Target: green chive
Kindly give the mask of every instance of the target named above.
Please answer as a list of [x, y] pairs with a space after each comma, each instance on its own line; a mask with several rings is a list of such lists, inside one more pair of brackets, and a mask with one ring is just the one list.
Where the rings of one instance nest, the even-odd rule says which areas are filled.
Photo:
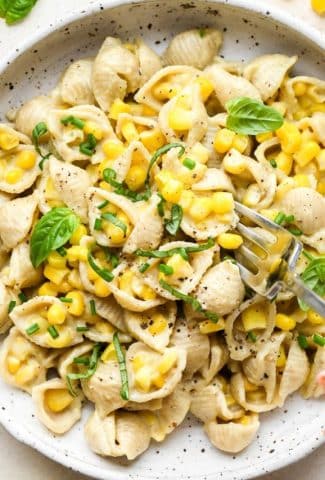
[[133, 202], [145, 201], [149, 199], [151, 195], [151, 190], [148, 185], [144, 192], [140, 193], [130, 190], [127, 185], [123, 182], [118, 182], [116, 179], [117, 175], [115, 171], [110, 168], [106, 168], [103, 172], [104, 181], [108, 183], [115, 188], [114, 193], [129, 198]]
[[285, 218], [286, 223], [290, 223], [294, 222], [295, 218], [295, 216], [293, 215], [290, 215], [286, 216], [286, 220]]
[[300, 236], [304, 233], [300, 230], [301, 229], [295, 228], [291, 227], [293, 228], [288, 228], [288, 230], [292, 235], [296, 236]]
[[271, 159], [270, 161], [270, 165], [274, 168], [277, 168], [277, 163], [275, 159]]
[[140, 273], [144, 273], [150, 266], [150, 264], [146, 262], [147, 263], [142, 263], [139, 267], [138, 269]]
[[59, 300], [64, 303], [73, 303], [73, 299], [72, 298], [64, 297], [59, 297]]
[[303, 349], [307, 349], [309, 345], [308, 344], [307, 337], [301, 334], [299, 335], [298, 335], [297, 339], [299, 346]]
[[314, 343], [318, 345], [323, 347], [324, 345], [325, 347], [325, 337], [322, 336], [318, 334], [314, 334], [313, 337], [313, 339]]
[[109, 213], [103, 213], [101, 216], [102, 219], [107, 221], [111, 223], [115, 226], [119, 228], [123, 231], [124, 235], [126, 235], [127, 231], [127, 225], [118, 218], [115, 214]]
[[172, 275], [174, 273], [174, 269], [170, 266], [162, 263], [163, 264], [159, 264], [159, 271], [165, 274], [166, 275]]
[[97, 141], [94, 135], [92, 134], [88, 134], [85, 141], [79, 145], [79, 151], [84, 154], [88, 156], [92, 156], [95, 152], [96, 151]]
[[129, 400], [128, 374], [126, 366], [125, 357], [122, 349], [121, 346], [118, 335], [118, 332], [115, 332], [113, 336], [113, 342], [119, 366], [121, 379], [121, 383], [122, 385], [120, 393], [121, 398], [126, 401]]
[[215, 244], [214, 239], [210, 238], [207, 242], [198, 245], [194, 247], [181, 247], [175, 248], [168, 250], [148, 250], [138, 249], [134, 252], [136, 256], [141, 256], [151, 258], [163, 258], [170, 257], [176, 254], [180, 254], [185, 260], [188, 260], [188, 254], [200, 252], [212, 248]]
[[40, 327], [38, 323], [35, 323], [33, 324], [25, 330], [28, 335], [32, 335], [36, 333], [36, 332], [40, 330]]
[[110, 282], [113, 280], [114, 276], [108, 269], [99, 267], [96, 263], [95, 259], [94, 258], [91, 253], [92, 252], [88, 252], [88, 256], [87, 258], [90, 266], [99, 276], [105, 280], [105, 281]]
[[94, 228], [97, 232], [98, 231], [102, 230], [102, 220], [100, 218], [96, 218], [95, 222], [94, 223]]
[[81, 357], [77, 357], [73, 358], [73, 363], [83, 365], [88, 366], [90, 362], [90, 360], [89, 356], [79, 356]]
[[97, 206], [98, 209], [102, 209], [106, 207], [109, 203], [109, 201], [107, 200], [105, 200]]
[[69, 116], [62, 119], [61, 118], [61, 123], [66, 126], [70, 124], [71, 125], [75, 126], [77, 128], [82, 130], [84, 128], [85, 124], [86, 123], [77, 117], [73, 116]]
[[24, 303], [28, 300], [27, 297], [24, 292], [20, 292], [18, 295], [18, 297], [22, 303]]
[[257, 341], [257, 337], [255, 333], [253, 331], [249, 331], [247, 334], [247, 338], [254, 343]]
[[283, 212], [279, 212], [276, 216], [274, 220], [275, 223], [279, 225], [280, 225], [285, 221], [286, 217], [286, 216]]
[[47, 330], [49, 334], [50, 334], [53, 339], [55, 339], [59, 337], [59, 334], [55, 326], [54, 325], [50, 325], [52, 326], [49, 326]]
[[79, 332], [85, 332], [89, 330], [89, 327], [87, 326], [78, 326], [77, 328], [76, 326], [76, 331]]
[[9, 302], [8, 309], [8, 314], [10, 314], [15, 307], [16, 305], [16, 301], [12, 300]]
[[195, 168], [196, 164], [196, 163], [193, 159], [187, 158], [185, 158], [182, 163], [184, 167], [185, 167], [190, 170], [193, 170]]
[[67, 253], [66, 249], [62, 246], [63, 247], [60, 247], [56, 250], [61, 257], [65, 257], [67, 254]]
[[89, 303], [91, 315], [96, 315], [97, 313], [96, 309], [96, 305], [95, 300], [91, 299]]

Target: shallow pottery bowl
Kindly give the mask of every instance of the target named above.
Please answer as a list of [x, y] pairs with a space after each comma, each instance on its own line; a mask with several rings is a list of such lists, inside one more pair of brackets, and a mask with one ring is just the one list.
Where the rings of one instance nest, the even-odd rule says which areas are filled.
[[[18, 48], [7, 54], [2, 51], [0, 61], [0, 118], [11, 107], [53, 87], [60, 73], [74, 59], [95, 54], [106, 35], [116, 35], [130, 40], [140, 35], [160, 52], [165, 43], [177, 33], [187, 28], [212, 26], [224, 31], [224, 44], [221, 54], [228, 59], [243, 61], [264, 53], [298, 54], [301, 58], [296, 68], [296, 73], [323, 76], [325, 60], [324, 42], [317, 32], [291, 17], [270, 7], [269, 2], [240, 0], [218, 1], [177, 1], [173, 0], [129, 2], [107, 1], [91, 3], [85, 10], [71, 13], [66, 19], [58, 18], [52, 25], [35, 31], [28, 41], [18, 43]], [[0, 380], [0, 421], [9, 432], [21, 441], [33, 447], [54, 460], [75, 470], [99, 479], [111, 480], [178, 479], [201, 479], [244, 480], [278, 469], [306, 455], [324, 442], [325, 401], [304, 401], [297, 396], [289, 399], [284, 408], [261, 416], [261, 428], [255, 442], [242, 453], [234, 456], [216, 451], [209, 443], [200, 425], [190, 417], [162, 444], [152, 444], [149, 450], [133, 463], [99, 458], [88, 449], [83, 433], [83, 423], [89, 414], [89, 408], [85, 409], [83, 419], [70, 433], [63, 437], [56, 437], [43, 428], [34, 416], [30, 397], [5, 385]]]

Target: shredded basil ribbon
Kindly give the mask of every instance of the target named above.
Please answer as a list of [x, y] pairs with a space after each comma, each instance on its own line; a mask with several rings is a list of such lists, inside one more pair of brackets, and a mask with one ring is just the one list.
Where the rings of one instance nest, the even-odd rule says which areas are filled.
[[180, 152], [178, 154], [179, 159], [185, 152], [185, 148], [182, 144], [178, 143], [172, 143], [170, 144], [165, 145], [157, 150], [153, 155], [150, 161], [149, 165], [145, 182], [146, 185], [149, 184], [150, 174], [151, 170], [153, 166], [159, 158], [161, 156], [166, 153], [170, 150], [174, 148], [179, 148]]
[[32, 132], [32, 138], [33, 144], [37, 153], [41, 156], [42, 160], [40, 161], [39, 166], [40, 170], [43, 170], [44, 164], [44, 162], [51, 156], [51, 152], [45, 155], [43, 154], [40, 148], [39, 143], [41, 137], [48, 133], [48, 128], [45, 122], [39, 122], [34, 128]]
[[181, 206], [176, 204], [175, 203], [172, 207], [171, 212], [171, 218], [165, 221], [165, 228], [169, 234], [173, 235], [174, 237], [178, 231], [180, 227], [181, 221], [182, 223], [183, 214], [183, 210]]
[[[325, 256], [316, 257], [303, 250], [303, 254], [309, 261], [309, 263], [304, 271], [301, 275], [301, 279], [305, 284], [308, 287], [321, 297], [325, 297]], [[303, 301], [299, 299], [299, 305], [302, 310], [307, 311], [310, 307]]]
[[219, 319], [218, 315], [212, 312], [205, 310], [197, 299], [189, 295], [187, 295], [179, 291], [163, 280], [161, 279], [159, 282], [162, 287], [174, 296], [179, 299], [184, 301], [186, 303], [190, 304], [194, 310], [201, 313], [212, 322], [217, 323]]
[[125, 236], [127, 232], [127, 225], [119, 219], [116, 215], [117, 214], [108, 213], [105, 213], [101, 214], [101, 219], [105, 220], [111, 223], [115, 226], [119, 228], [123, 231], [124, 235]]
[[10, 314], [12, 312], [16, 305], [16, 301], [15, 300], [11, 300], [9, 303], [8, 308], [8, 314]]
[[122, 385], [120, 393], [121, 398], [126, 401], [129, 400], [128, 374], [126, 366], [125, 358], [119, 339], [118, 334], [116, 331], [113, 336], [113, 342], [120, 370], [121, 382]]
[[[96, 372], [99, 360], [101, 353], [102, 345], [98, 343], [95, 344], [91, 355], [89, 358], [89, 364], [83, 363], [83, 364], [89, 367], [86, 372], [82, 373], [68, 373], [66, 377], [67, 383], [68, 388], [70, 393], [73, 397], [78, 396], [74, 390], [71, 382], [75, 380], [88, 379]], [[73, 363], [78, 363], [77, 361]]]
[[111, 271], [107, 270], [109, 269], [99, 267], [96, 262], [90, 251], [89, 250], [87, 259], [90, 266], [95, 272], [96, 273], [107, 282], [111, 282], [114, 278], [114, 276]]
[[133, 253], [137, 256], [152, 258], [163, 258], [170, 257], [176, 254], [180, 254], [185, 260], [188, 260], [188, 254], [200, 252], [212, 248], [215, 244], [214, 239], [209, 238], [207, 242], [199, 245], [195, 247], [194, 246], [184, 247], [179, 247], [168, 250], [148, 250], [138, 249]]

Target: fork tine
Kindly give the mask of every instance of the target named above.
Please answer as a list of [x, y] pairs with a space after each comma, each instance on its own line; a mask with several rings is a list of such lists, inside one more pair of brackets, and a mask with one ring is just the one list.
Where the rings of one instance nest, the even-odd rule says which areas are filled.
[[237, 262], [237, 265], [239, 269], [242, 280], [248, 285], [250, 285], [254, 279], [254, 275], [245, 267], [240, 263]]
[[262, 259], [246, 246], [242, 244], [238, 251], [240, 252], [242, 256], [250, 261], [254, 266], [259, 266], [257, 265], [264, 261]]
[[246, 217], [251, 220], [255, 223], [264, 228], [266, 228], [272, 230], [276, 230], [283, 231], [284, 229], [279, 225], [268, 219], [252, 209], [249, 208], [243, 205], [236, 201], [235, 202], [235, 208], [238, 213]]
[[241, 223], [238, 223], [236, 227], [239, 233], [241, 234], [247, 239], [251, 241], [266, 251], [267, 244], [266, 243], [265, 239], [252, 228], [246, 226]]

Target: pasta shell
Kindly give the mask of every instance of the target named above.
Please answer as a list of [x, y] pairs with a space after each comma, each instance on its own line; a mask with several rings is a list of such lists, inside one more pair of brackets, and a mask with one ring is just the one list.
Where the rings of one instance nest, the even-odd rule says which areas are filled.
[[209, 336], [210, 348], [209, 356], [199, 371], [207, 385], [215, 376], [225, 365], [229, 359], [229, 355], [228, 350], [226, 344], [222, 338], [214, 336]]
[[301, 348], [296, 340], [292, 341], [292, 342], [289, 350], [285, 368], [282, 376], [279, 388], [278, 397], [279, 397], [280, 407], [284, 403], [288, 396], [299, 389], [303, 385], [307, 379], [309, 372], [309, 364], [307, 355], [305, 351], [301, 349]]
[[30, 247], [29, 242], [25, 241], [17, 245], [12, 251], [9, 266], [8, 285], [13, 287], [19, 290], [19, 289], [31, 287], [39, 285], [42, 278], [41, 268], [35, 269], [33, 266], [30, 259]]
[[226, 191], [230, 192], [234, 194], [235, 190], [230, 178], [222, 169], [214, 168], [208, 168], [205, 173], [201, 180], [197, 182], [192, 185], [192, 190], [196, 192], [201, 192]]
[[36, 125], [41, 122], [45, 122], [47, 124], [48, 117], [51, 109], [55, 107], [55, 101], [51, 98], [43, 95], [34, 98], [25, 103], [18, 111], [15, 120], [16, 129], [29, 137], [32, 137], [32, 132]]
[[315, 104], [323, 103], [325, 100], [325, 81], [314, 77], [306, 76], [297, 76], [284, 81], [283, 87], [281, 90], [280, 100], [284, 102], [287, 108], [286, 115], [289, 120], [292, 120], [295, 112], [301, 109], [294, 91], [295, 84], [302, 82], [303, 83], [307, 84], [309, 95]]
[[[165, 65], [187, 65], [202, 69], [212, 62], [213, 58], [217, 54], [222, 42], [222, 35], [220, 31], [213, 29], [206, 29], [203, 31], [197, 29], [193, 29], [182, 32], [173, 38], [163, 56], [163, 58]], [[202, 36], [201, 32], [205, 32]]]
[[5, 286], [3, 282], [0, 279], [0, 334], [6, 333], [12, 324], [12, 323], [8, 315], [8, 308], [11, 300], [16, 302], [17, 298], [13, 291]]
[[[41, 172], [39, 165], [41, 158], [39, 155], [36, 155], [35, 165], [31, 168], [27, 170], [23, 170], [20, 179], [15, 183], [10, 183], [6, 181], [2, 174], [1, 176], [0, 181], [0, 191], [10, 194], [20, 194], [24, 192], [32, 186]], [[22, 152], [29, 151], [35, 153], [34, 146], [21, 144], [13, 150], [6, 152], [2, 155], [0, 153], [0, 164], [2, 160], [6, 163], [5, 164], [8, 172], [11, 167], [15, 168], [15, 162], [16, 156]]]
[[214, 446], [222, 451], [233, 453], [237, 453], [245, 449], [253, 440], [259, 428], [260, 424], [258, 417], [258, 415], [250, 415], [250, 422], [248, 425], [244, 425], [232, 422], [224, 424], [219, 424], [216, 422], [207, 423], [204, 427], [205, 432], [207, 433], [209, 439]]
[[259, 413], [270, 411], [274, 409], [279, 406], [278, 400], [274, 398], [272, 402], [267, 402], [265, 389], [262, 387], [256, 392], [252, 392], [257, 394], [251, 399], [245, 389], [244, 379], [244, 375], [240, 372], [234, 374], [231, 378], [231, 392], [236, 401], [242, 406], [245, 410], [254, 412]]
[[300, 237], [302, 242], [307, 245], [308, 245], [316, 250], [319, 254], [323, 255], [325, 252], [325, 229], [323, 228], [316, 232], [312, 235], [303, 235]]
[[285, 213], [294, 215], [295, 218], [294, 223], [307, 235], [311, 235], [325, 228], [325, 218], [323, 213], [325, 208], [325, 199], [321, 194], [310, 188], [301, 187], [290, 190], [284, 197], [282, 201], [282, 208]]
[[54, 378], [34, 387], [32, 391], [32, 396], [35, 407], [35, 412], [37, 417], [45, 427], [53, 433], [62, 435], [71, 429], [76, 422], [81, 418], [82, 402], [82, 395], [80, 391], [78, 396], [72, 398], [71, 404], [63, 410], [59, 412], [52, 412], [47, 404], [47, 396], [51, 390], [65, 391], [68, 393], [67, 387], [64, 381], [58, 378]]
[[162, 68], [162, 62], [159, 56], [139, 38], [136, 42], [137, 46], [136, 54], [138, 58], [139, 64], [139, 72], [140, 76], [139, 81], [139, 85], [140, 87], [146, 83], [154, 74]]
[[310, 370], [309, 374], [304, 384], [301, 389], [301, 393], [305, 399], [312, 398], [318, 398], [324, 394], [324, 389], [322, 385], [317, 381], [319, 375], [325, 368], [325, 347], [318, 347], [315, 354]]
[[163, 399], [154, 399], [147, 402], [140, 403], [129, 401], [125, 407], [123, 408], [128, 411], [133, 411], [135, 412], [144, 410], [153, 411], [160, 410], [162, 407], [163, 403]]
[[129, 460], [133, 460], [142, 453], [149, 447], [150, 439], [150, 428], [137, 414], [119, 411], [112, 414], [102, 419], [96, 410], [88, 420], [85, 426], [85, 433], [86, 439], [90, 447], [94, 452], [103, 456], [119, 457], [125, 455]]
[[[176, 318], [176, 305], [172, 302], [168, 302], [165, 304], [154, 308], [141, 313], [137, 313], [124, 310], [124, 320], [128, 330], [133, 337], [149, 346], [151, 348], [160, 352], [163, 352], [169, 342], [171, 334], [173, 330]], [[158, 322], [157, 331], [155, 330], [157, 321]]]
[[314, 113], [309, 121], [309, 125], [310, 125], [318, 141], [325, 147], [325, 114], [321, 112], [317, 112], [315, 113]]
[[[25, 239], [31, 229], [33, 222], [35, 213], [37, 206], [37, 196], [33, 194], [26, 197], [22, 197], [12, 200], [0, 205], [0, 236], [4, 248], [8, 250], [12, 249]], [[20, 215], [16, 215], [18, 211]]]
[[123, 310], [120, 306], [116, 301], [112, 295], [106, 298], [101, 298], [93, 296], [94, 295], [84, 294], [85, 300], [89, 304], [91, 300], [95, 301], [97, 315], [104, 319], [108, 321], [120, 331], [123, 332], [127, 332], [127, 328], [126, 323], [123, 317]]
[[81, 59], [72, 63], [64, 73], [59, 86], [60, 94], [62, 101], [72, 106], [79, 105], [91, 105], [95, 103], [95, 98], [92, 89], [91, 81], [92, 77], [93, 59]]
[[281, 86], [284, 79], [288, 72], [297, 61], [298, 57], [297, 56], [289, 57], [285, 55], [277, 54], [272, 54], [270, 55], [264, 55], [255, 59], [246, 66], [244, 70], [244, 77], [252, 83], [257, 88], [261, 95], [263, 101], [267, 100], [275, 95]]
[[[69, 349], [63, 353], [59, 351], [57, 352], [62, 355], [60, 355], [57, 361], [57, 370], [62, 380], [66, 380], [67, 375], [70, 373], [76, 373], [76, 365], [73, 360], [78, 357], [82, 356], [89, 353], [93, 348], [94, 344], [86, 340], [84, 342], [73, 347]], [[73, 384], [77, 381], [72, 381]]]
[[[0, 348], [0, 374], [6, 383], [29, 393], [31, 393], [33, 387], [40, 384], [46, 380], [46, 369], [44, 365], [46, 360], [46, 352], [36, 345], [30, 342], [21, 334], [17, 328], [13, 327], [3, 342]], [[15, 373], [9, 372], [8, 363], [10, 357], [18, 360], [17, 365], [17, 369]]]

